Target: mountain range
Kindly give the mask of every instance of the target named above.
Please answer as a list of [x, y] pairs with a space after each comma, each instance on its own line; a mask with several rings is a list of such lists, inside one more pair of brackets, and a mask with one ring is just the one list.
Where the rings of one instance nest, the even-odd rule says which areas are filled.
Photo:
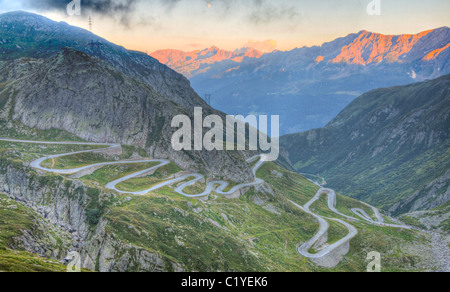
[[290, 51], [277, 51], [265, 54], [257, 58], [245, 58], [241, 60], [235, 60], [231, 57], [227, 59], [203, 66], [200, 72], [196, 69], [186, 72], [189, 68], [188, 63], [180, 58], [175, 58], [169, 49], [154, 56], [175, 69], [182, 68], [181, 72], [190, 78], [193, 87], [200, 95], [212, 93], [212, 106], [231, 114], [273, 114], [280, 115], [281, 133], [286, 134], [303, 131], [324, 126], [357, 97], [364, 93], [377, 88], [408, 84], [438, 77], [450, 73], [450, 30], [447, 26], [415, 34], [395, 35], [385, 35], [366, 31], [350, 34], [319, 46], [298, 48]]
[[152, 53], [151, 56], [178, 72], [189, 78], [193, 77], [193, 76], [207, 72], [214, 63], [225, 61], [240, 63], [246, 58], [260, 58], [264, 53], [254, 48], [246, 47], [232, 51], [223, 50], [215, 46], [207, 49], [185, 52], [178, 50], [159, 50]]

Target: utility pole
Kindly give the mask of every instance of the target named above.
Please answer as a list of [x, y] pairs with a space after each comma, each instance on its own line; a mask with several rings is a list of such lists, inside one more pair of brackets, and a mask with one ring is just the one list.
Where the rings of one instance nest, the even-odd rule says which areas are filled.
[[92, 28], [93, 24], [91, 16], [89, 16], [89, 28], [92, 33]]
[[205, 101], [209, 104], [207, 105], [211, 105], [211, 96], [213, 95], [209, 94], [205, 94]]

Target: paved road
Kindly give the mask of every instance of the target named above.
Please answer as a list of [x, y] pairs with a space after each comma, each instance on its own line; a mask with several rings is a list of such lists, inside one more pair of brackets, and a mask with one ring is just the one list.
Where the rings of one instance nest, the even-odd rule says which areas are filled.
[[[122, 182], [141, 175], [158, 168], [169, 163], [167, 160], [160, 160], [161, 164], [150, 169], [147, 169], [127, 176], [107, 184], [105, 188], [111, 189], [123, 194], [140, 195], [148, 194], [147, 193], [161, 188], [165, 186], [169, 186], [185, 180], [192, 177], [192, 179], [182, 184], [174, 190], [185, 197], [201, 197], [206, 196], [214, 192], [221, 195], [230, 195], [246, 187], [258, 185], [265, 182], [261, 179], [257, 178], [252, 182], [237, 185], [226, 192], [223, 191], [230, 183], [226, 181], [220, 180], [208, 182], [204, 191], [199, 194], [188, 194], [183, 191], [186, 187], [194, 184], [199, 181], [204, 179], [203, 174], [191, 173], [169, 180], [145, 190], [137, 192], [125, 192], [117, 189], [116, 185]], [[256, 171], [262, 166], [265, 161], [265, 155], [258, 155], [247, 160], [248, 163], [255, 161], [256, 159], [260, 159], [258, 163], [252, 169], [253, 173], [256, 177]]]
[[194, 195], [190, 194], [186, 194], [183, 190], [187, 187], [205, 178], [202, 174], [194, 173], [186, 174], [177, 178], [165, 181], [150, 188], [142, 191], [134, 192], [121, 191], [115, 187], [120, 183], [155, 170], [170, 163], [170, 160], [160, 159], [124, 160], [111, 162], [97, 163], [82, 167], [70, 169], [53, 169], [42, 167], [41, 164], [46, 160], [83, 153], [96, 152], [109, 149], [122, 147], [118, 144], [100, 143], [74, 142], [52, 142], [6, 139], [0, 138], [0, 141], [23, 143], [62, 145], [78, 145], [105, 146], [105, 148], [71, 152], [43, 157], [31, 162], [30, 166], [39, 170], [59, 174], [74, 174], [87, 169], [109, 165], [143, 163], [158, 162], [159, 164], [150, 168], [137, 172], [131, 174], [106, 184], [106, 188], [116, 191], [122, 194], [139, 195], [144, 195], [150, 192], [161, 188], [165, 186], [169, 186], [185, 180], [192, 177], [192, 179], [176, 188], [175, 191], [180, 194], [187, 197], [201, 197], [209, 195], [212, 191], [222, 195], [230, 195], [243, 188], [258, 185], [264, 183], [263, 179], [256, 178], [256, 172], [266, 161], [266, 155], [256, 155], [246, 160], [250, 163], [259, 160], [252, 169], [255, 180], [249, 183], [240, 184], [235, 186], [225, 193], [224, 190], [230, 183], [222, 180], [212, 181], [208, 183], [204, 192]]
[[[331, 189], [324, 188], [320, 188], [314, 197], [306, 204], [303, 207], [290, 200], [293, 205], [317, 219], [319, 223], [319, 230], [313, 237], [298, 248], [298, 252], [303, 256], [313, 259], [323, 258], [343, 245], [346, 244], [358, 234], [357, 229], [352, 225], [340, 219], [324, 217], [314, 213], [309, 208], [325, 193], [328, 197], [328, 208], [336, 214], [345, 218], [348, 220], [359, 221], [359, 219], [343, 214], [336, 209], [336, 203], [337, 201], [335, 191]], [[334, 243], [321, 249], [316, 253], [310, 253], [309, 250], [328, 232], [329, 226], [328, 219], [339, 223], [345, 226], [349, 232], [345, 237]], [[410, 227], [401, 225], [385, 224], [383, 222], [383, 218], [376, 208], [364, 203], [366, 205], [372, 208], [378, 220], [374, 221], [364, 210], [357, 208], [352, 209], [352, 212], [368, 223], [380, 226], [387, 227], [407, 229], [411, 229]]]
[[[298, 248], [298, 252], [305, 257], [314, 259], [321, 258], [326, 256], [335, 250], [348, 242], [355, 237], [358, 233], [357, 229], [353, 226], [339, 219], [323, 217], [317, 214], [313, 213], [310, 209], [311, 205], [318, 200], [322, 194], [328, 194], [328, 206], [331, 210], [336, 211], [338, 215], [342, 215], [335, 208], [335, 199], [333, 199], [334, 190], [327, 189], [321, 188], [311, 200], [303, 207], [299, 205], [292, 201], [289, 201], [298, 208], [311, 215], [318, 220], [319, 224], [319, 229], [317, 233], [313, 237]], [[334, 243], [322, 249], [316, 253], [310, 253], [309, 251], [316, 243], [320, 239], [328, 232], [329, 226], [328, 220], [332, 220], [338, 222], [343, 225], [348, 229], [349, 233], [345, 237]]]

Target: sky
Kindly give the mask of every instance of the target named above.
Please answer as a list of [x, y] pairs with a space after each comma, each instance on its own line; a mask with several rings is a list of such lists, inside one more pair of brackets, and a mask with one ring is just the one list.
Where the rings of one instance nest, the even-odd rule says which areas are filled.
[[159, 49], [177, 49], [188, 51], [206, 48], [214, 45], [223, 49], [232, 50], [246, 46], [254, 47], [264, 51], [281, 50], [290, 50], [297, 47], [320, 45], [325, 42], [363, 30], [387, 34], [411, 34], [444, 26], [450, 26], [450, 0], [379, 0], [381, 15], [369, 15], [366, 8], [373, 0], [80, 0], [81, 15], [68, 15], [66, 7], [72, 0], [0, 0], [0, 13], [18, 10], [22, 10], [39, 13], [54, 20], [61, 21], [88, 29], [88, 17], [92, 16], [94, 33], [126, 48], [150, 53]]

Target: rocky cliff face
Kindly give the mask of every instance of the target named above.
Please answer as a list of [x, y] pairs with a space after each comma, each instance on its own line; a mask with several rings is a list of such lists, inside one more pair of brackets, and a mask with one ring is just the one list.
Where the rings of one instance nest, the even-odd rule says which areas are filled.
[[[33, 227], [24, 231], [23, 235], [17, 238], [11, 248], [32, 252], [44, 257], [54, 258], [63, 262], [69, 251], [75, 250], [80, 254], [82, 268], [104, 272], [119, 271], [183, 271], [183, 266], [176, 262], [162, 259], [161, 255], [146, 250], [130, 244], [126, 244], [115, 238], [114, 234], [108, 233], [106, 229], [108, 221], [102, 214], [97, 218], [98, 222], [89, 217], [89, 212], [93, 207], [102, 209], [104, 203], [116, 197], [112, 194], [96, 191], [77, 181], [68, 181], [56, 176], [41, 176], [22, 164], [3, 160], [0, 166], [0, 192], [8, 193], [9, 197], [27, 206], [45, 219], [40, 218], [36, 221], [37, 227]], [[61, 242], [58, 246], [55, 237], [55, 233]]]
[[[47, 59], [23, 59], [1, 63], [0, 68], [2, 84], [0, 89], [1, 93], [0, 116], [5, 122], [6, 126], [12, 129], [17, 128], [17, 122], [29, 128], [44, 130], [55, 129], [64, 130], [88, 141], [118, 143], [142, 147], [154, 158], [169, 158], [185, 170], [198, 171], [214, 177], [223, 176], [236, 181], [247, 181], [252, 179], [252, 173], [245, 159], [244, 153], [225, 151], [216, 152], [198, 151], [184, 152], [172, 150], [171, 143], [172, 133], [177, 129], [171, 128], [172, 117], [181, 114], [193, 117], [193, 112], [163, 96], [147, 84], [127, 76], [114, 67], [98, 59], [73, 49], [63, 49], [60, 53]], [[211, 110], [205, 109], [205, 115], [215, 113]]]
[[449, 176], [450, 162], [448, 158], [450, 114], [450, 75], [430, 81], [401, 87], [376, 90], [363, 95], [353, 102], [324, 128], [282, 137], [281, 144], [287, 152], [286, 161], [290, 161], [296, 170], [303, 173], [319, 174], [325, 177], [330, 186], [344, 193], [380, 206], [395, 214], [424, 209], [431, 209], [449, 202]]

